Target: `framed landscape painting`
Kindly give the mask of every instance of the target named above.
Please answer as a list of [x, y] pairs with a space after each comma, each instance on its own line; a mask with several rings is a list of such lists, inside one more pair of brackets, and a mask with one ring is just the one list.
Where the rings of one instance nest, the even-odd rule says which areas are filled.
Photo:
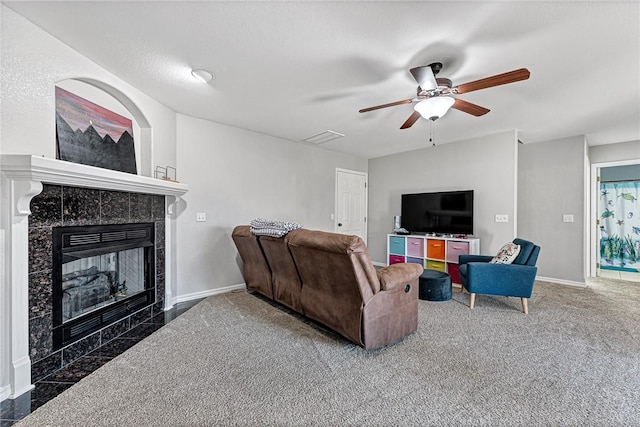
[[131, 120], [105, 108], [95, 104], [61, 88], [55, 87], [57, 159], [125, 172], [137, 175], [132, 124]]

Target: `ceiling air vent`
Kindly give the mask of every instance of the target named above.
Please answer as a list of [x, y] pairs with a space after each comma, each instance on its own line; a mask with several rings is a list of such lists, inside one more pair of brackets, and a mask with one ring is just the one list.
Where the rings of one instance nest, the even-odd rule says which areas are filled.
[[331, 130], [327, 130], [320, 133], [314, 135], [310, 137], [304, 139], [303, 141], [318, 145], [325, 143], [332, 140], [340, 138], [345, 136], [345, 135]]

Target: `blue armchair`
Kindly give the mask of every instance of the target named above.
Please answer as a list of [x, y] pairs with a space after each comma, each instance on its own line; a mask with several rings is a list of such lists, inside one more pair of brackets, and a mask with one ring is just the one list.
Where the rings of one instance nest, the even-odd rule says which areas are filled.
[[459, 255], [459, 272], [462, 285], [470, 294], [469, 308], [473, 310], [476, 294], [483, 294], [516, 297], [520, 297], [524, 314], [528, 314], [528, 307], [527, 300], [531, 297], [537, 270], [536, 263], [540, 251], [540, 247], [529, 241], [517, 238], [512, 242], [520, 246], [520, 252], [512, 264], [506, 264], [488, 263], [494, 257], [479, 255]]

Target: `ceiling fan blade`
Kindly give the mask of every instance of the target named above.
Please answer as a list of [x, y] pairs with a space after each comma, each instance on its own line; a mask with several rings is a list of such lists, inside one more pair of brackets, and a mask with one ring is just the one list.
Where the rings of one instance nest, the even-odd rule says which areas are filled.
[[455, 99], [455, 101], [451, 108], [457, 109], [457, 110], [465, 112], [472, 115], [477, 116], [475, 117], [481, 116], [491, 111], [488, 109], [461, 99]]
[[438, 86], [431, 66], [423, 66], [410, 69], [410, 72], [422, 90], [432, 90], [437, 88]]
[[406, 104], [410, 103], [414, 101], [414, 99], [406, 99], [404, 100], [398, 101], [380, 105], [375, 106], [366, 108], [359, 110], [360, 113], [362, 113], [375, 110], [389, 107], [399, 105]]
[[411, 127], [421, 116], [419, 112], [414, 111], [410, 117], [406, 120], [400, 128], [401, 129], [405, 129]]
[[487, 88], [511, 83], [528, 79], [530, 75], [529, 70], [523, 68], [520, 69], [497, 75], [459, 85], [455, 89], [455, 93], [461, 94]]

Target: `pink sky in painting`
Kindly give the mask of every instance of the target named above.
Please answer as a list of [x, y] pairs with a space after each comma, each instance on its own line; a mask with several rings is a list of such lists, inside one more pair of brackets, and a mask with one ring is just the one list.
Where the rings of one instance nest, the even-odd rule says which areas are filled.
[[56, 112], [60, 114], [65, 121], [70, 125], [73, 130], [79, 129], [84, 132], [91, 124], [102, 138], [108, 134], [116, 143], [121, 136], [126, 130], [133, 138], [132, 121], [129, 119], [104, 108], [58, 87], [55, 88], [56, 100]]

